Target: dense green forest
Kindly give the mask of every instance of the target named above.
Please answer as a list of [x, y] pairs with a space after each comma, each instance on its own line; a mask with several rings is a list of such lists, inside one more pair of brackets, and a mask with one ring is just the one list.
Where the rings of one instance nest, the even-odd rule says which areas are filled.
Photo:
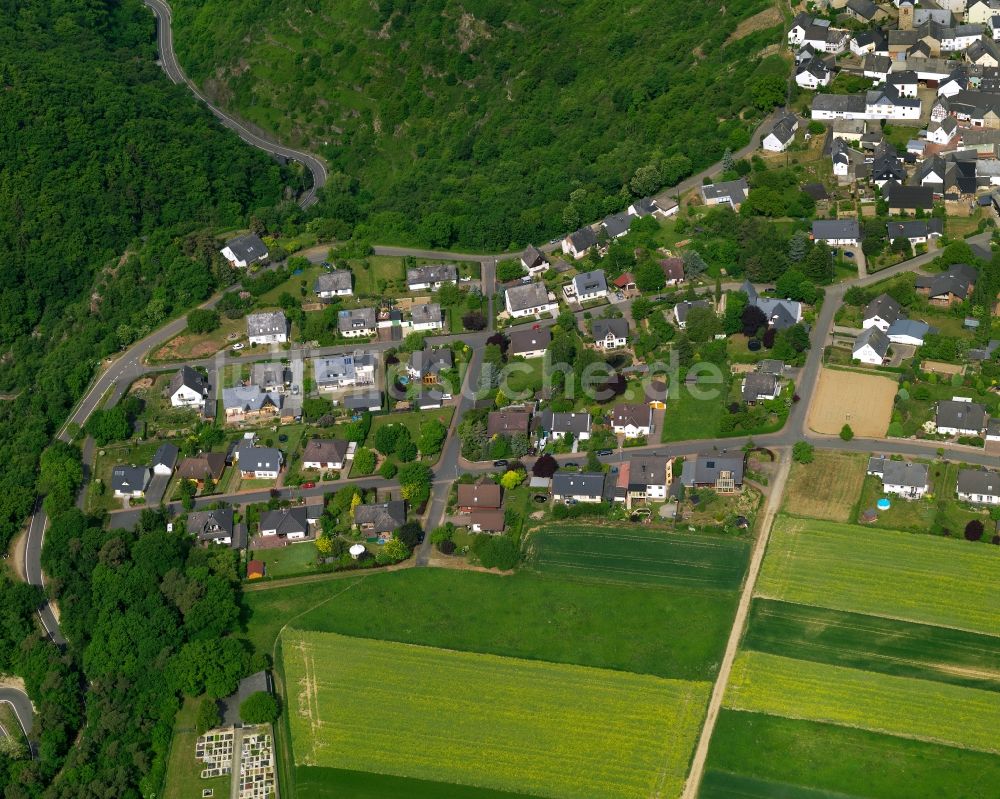
[[[196, 81], [232, 109], [291, 144], [310, 147], [328, 159], [331, 175], [322, 213], [358, 225], [360, 238], [491, 250], [546, 239], [626, 207], [630, 197], [658, 191], [744, 145], [761, 112], [784, 101], [788, 64], [778, 55], [764, 56], [765, 48], [781, 40], [781, 20], [771, 0], [712, 0], [681, 5], [651, 0], [241, 0], [173, 0], [175, 41], [180, 61]], [[768, 8], [770, 12], [737, 31], [740, 22]]]
[[99, 360], [161, 324], [164, 319], [209, 296], [226, 277], [219, 268], [213, 231], [244, 226], [252, 213], [266, 214], [280, 200], [285, 179], [278, 165], [225, 130], [180, 87], [171, 86], [155, 62], [154, 20], [138, 0], [0, 0], [0, 249], [0, 393], [0, 452], [0, 547], [4, 547], [32, 507], [39, 454], [87, 384]]

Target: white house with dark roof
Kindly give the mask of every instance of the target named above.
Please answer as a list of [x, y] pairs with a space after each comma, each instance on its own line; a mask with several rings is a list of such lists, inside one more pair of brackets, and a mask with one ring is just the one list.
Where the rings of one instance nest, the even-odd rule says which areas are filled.
[[[655, 215], [666, 216], [671, 212], [661, 207], [657, 200], [650, 197], [645, 197], [636, 200], [631, 204], [627, 210], [629, 215], [640, 218], [651, 215]], [[675, 203], [672, 209], [672, 213], [676, 213], [677, 207]]]
[[905, 499], [920, 499], [929, 490], [928, 467], [924, 464], [893, 460], [884, 456], [871, 457], [867, 469], [867, 474], [879, 477], [883, 481], [883, 492], [894, 494]]
[[627, 320], [623, 318], [602, 318], [593, 321], [592, 332], [596, 348], [604, 350], [610, 350], [625, 347], [628, 341], [629, 327]]
[[234, 268], [245, 268], [254, 263], [262, 262], [267, 259], [269, 254], [265, 244], [256, 234], [250, 233], [228, 240], [220, 253]]
[[312, 439], [307, 442], [302, 454], [303, 469], [314, 470], [339, 470], [343, 469], [346, 461], [352, 457], [356, 446], [355, 442], [350, 442], [340, 439]]
[[357, 352], [312, 358], [315, 386], [320, 390], [333, 390], [350, 387], [375, 385], [375, 371], [379, 361], [372, 352]]
[[444, 326], [444, 316], [441, 307], [439, 303], [421, 303], [410, 306], [410, 318], [411, 326], [413, 331], [419, 331], [442, 330]]
[[885, 333], [891, 343], [915, 346], [922, 346], [928, 334], [935, 333], [936, 329], [922, 321], [905, 319], [899, 319], [891, 325]]
[[812, 90], [829, 85], [832, 79], [832, 71], [827, 63], [820, 58], [814, 57], [798, 65], [796, 71], [795, 78], [797, 85], [801, 88]]
[[943, 233], [943, 226], [940, 219], [920, 220], [892, 221], [887, 223], [887, 234], [890, 241], [894, 241], [898, 239], [906, 239], [914, 247], [920, 244], [926, 244], [932, 239], [939, 238]]
[[239, 470], [244, 478], [277, 480], [283, 461], [283, 456], [280, 450], [271, 447], [244, 446], [234, 450], [237, 457]]
[[628, 232], [634, 217], [626, 213], [618, 213], [607, 216], [602, 222], [602, 226], [610, 239], [616, 239], [625, 236]]
[[795, 133], [798, 129], [799, 125], [798, 119], [792, 113], [778, 120], [762, 141], [762, 149], [773, 152], [784, 152], [794, 140]]
[[705, 204], [709, 206], [725, 204], [737, 211], [749, 195], [749, 185], [744, 177], [737, 180], [720, 182], [701, 186], [700, 193]]
[[614, 406], [611, 413], [611, 422], [613, 433], [632, 439], [650, 435], [652, 427], [652, 407], [645, 403], [621, 403]]
[[247, 330], [248, 338], [251, 344], [264, 344], [285, 343], [288, 339], [288, 322], [283, 312], [279, 311], [270, 311], [251, 314], [247, 316]]
[[122, 498], [138, 498], [143, 497], [151, 479], [150, 467], [130, 465], [117, 465], [112, 468], [111, 485], [115, 497]]
[[859, 246], [861, 238], [860, 226], [856, 219], [840, 220], [826, 219], [828, 220], [815, 220], [812, 224], [812, 239], [817, 242], [821, 241], [833, 247], [852, 246]]
[[583, 503], [596, 503], [602, 501], [604, 492], [605, 475], [599, 472], [595, 473], [577, 473], [560, 471], [553, 476], [551, 487], [552, 496], [555, 501], [565, 501], [570, 500]]
[[520, 258], [520, 262], [522, 266], [527, 272], [529, 276], [534, 276], [545, 272], [550, 267], [544, 255], [538, 248], [533, 245], [529, 245], [522, 254]]
[[204, 408], [208, 389], [206, 378], [199, 372], [185, 365], [174, 374], [168, 387], [167, 392], [172, 407]]
[[152, 470], [154, 475], [164, 476], [168, 476], [172, 474], [176, 465], [179, 452], [177, 446], [168, 442], [164, 442], [157, 449], [151, 461]]
[[740, 289], [747, 295], [748, 303], [760, 309], [768, 321], [768, 326], [778, 330], [784, 330], [800, 322], [802, 318], [802, 304], [795, 300], [761, 297], [757, 292], [755, 288], [749, 281], [745, 281]]
[[887, 331], [892, 324], [905, 316], [899, 303], [888, 294], [884, 293], [874, 298], [864, 309], [862, 327], [866, 329], [876, 327], [883, 332]]
[[436, 290], [446, 283], [458, 285], [458, 275], [457, 268], [451, 264], [434, 264], [415, 267], [407, 269], [407, 287], [409, 291]]
[[1000, 473], [983, 469], [961, 469], [958, 474], [957, 485], [957, 495], [960, 500], [977, 504], [1000, 505]]
[[540, 282], [514, 285], [506, 289], [504, 301], [506, 309], [510, 316], [516, 318], [554, 313], [558, 312], [558, 303], [550, 295], [544, 283]]
[[604, 271], [600, 269], [576, 275], [567, 288], [567, 296], [575, 297], [579, 303], [601, 299], [606, 299], [608, 290]]
[[563, 253], [571, 256], [577, 260], [583, 258], [587, 251], [597, 245], [597, 237], [593, 229], [589, 226], [585, 226], [574, 232], [568, 235], [562, 240], [561, 247]]
[[539, 415], [539, 425], [544, 435], [550, 435], [553, 440], [560, 440], [571, 434], [576, 440], [586, 440], [590, 438], [591, 424], [591, 417], [589, 413], [583, 412], [554, 412], [546, 410]]
[[954, 396], [952, 400], [942, 400], [937, 403], [935, 422], [935, 429], [938, 434], [946, 435], [981, 436], [987, 425], [988, 417], [985, 406], [965, 398]]
[[633, 501], [666, 501], [668, 491], [673, 481], [672, 468], [672, 459], [663, 457], [651, 456], [647, 457], [633, 456], [630, 460], [620, 465], [615, 488], [614, 501], [625, 503], [627, 509], [631, 509]]
[[313, 289], [320, 299], [329, 299], [342, 296], [351, 296], [353, 292], [353, 273], [349, 270], [335, 270], [318, 275], [314, 283]]
[[338, 331], [340, 335], [348, 338], [363, 337], [369, 338], [375, 336], [377, 332], [377, 316], [375, 308], [357, 308], [338, 311]]
[[307, 537], [309, 530], [309, 523], [306, 507], [300, 506], [265, 511], [261, 513], [259, 525], [260, 534], [266, 537], [275, 536], [292, 540], [301, 540]]
[[864, 330], [855, 340], [852, 350], [852, 358], [868, 365], [882, 365], [888, 354], [890, 342], [886, 334], [876, 327], [871, 327]]
[[222, 396], [225, 415], [227, 423], [254, 421], [278, 415], [282, 405], [282, 399], [280, 394], [276, 392], [264, 392], [259, 385], [248, 385], [223, 389]]
[[748, 404], [755, 404], [760, 401], [776, 399], [780, 392], [779, 380], [776, 374], [765, 372], [753, 372], [745, 375], [741, 389], [742, 399]]
[[509, 340], [508, 355], [531, 359], [543, 357], [552, 340], [551, 332], [547, 329], [514, 330], [508, 336]]
[[927, 129], [926, 139], [930, 142], [941, 146], [945, 146], [949, 145], [959, 136], [960, 132], [957, 122], [954, 117], [949, 116], [939, 122], [931, 122]]

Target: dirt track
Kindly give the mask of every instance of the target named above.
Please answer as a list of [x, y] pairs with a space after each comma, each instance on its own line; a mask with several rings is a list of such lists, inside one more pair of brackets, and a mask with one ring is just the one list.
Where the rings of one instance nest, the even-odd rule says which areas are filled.
[[885, 436], [890, 421], [893, 402], [897, 389], [897, 382], [887, 377], [823, 368], [820, 373], [816, 393], [811, 406], [808, 421], [809, 429], [821, 434], [838, 435], [845, 424], [849, 425], [857, 437], [880, 438]]

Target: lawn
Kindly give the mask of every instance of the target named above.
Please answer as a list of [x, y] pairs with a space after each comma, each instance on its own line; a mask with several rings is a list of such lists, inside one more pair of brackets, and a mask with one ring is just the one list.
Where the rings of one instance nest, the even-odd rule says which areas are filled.
[[158, 436], [169, 437], [180, 435], [190, 431], [200, 418], [198, 411], [192, 408], [176, 408], [172, 406], [166, 392], [175, 372], [170, 372], [151, 376], [136, 381], [130, 389], [130, 393], [142, 399], [145, 404], [140, 418], [146, 424], [145, 437]]
[[737, 603], [736, 593], [705, 590], [593, 584], [520, 573], [506, 577], [485, 573], [436, 569], [411, 569], [243, 594], [247, 635], [259, 651], [270, 653], [278, 630], [289, 620], [298, 628], [517, 657], [629, 671], [679, 679], [705, 680], [715, 676]]
[[997, 548], [958, 540], [873, 529], [853, 525], [779, 517], [774, 526], [757, 588], [758, 596], [962, 629], [1000, 636], [1000, 619], [993, 607], [1000, 578], [1000, 552]]
[[813, 463], [807, 464], [793, 462], [784, 493], [783, 511], [792, 515], [818, 518], [841, 522], [850, 521], [865, 477], [868, 455], [862, 454], [815, 450]]
[[727, 412], [725, 405], [728, 388], [724, 385], [715, 385], [703, 384], [698, 387], [700, 393], [714, 392], [716, 396], [710, 399], [700, 399], [693, 397], [687, 386], [671, 387], [664, 419], [661, 442], [667, 442], [697, 439], [715, 438], [719, 436], [720, 417]]
[[[711, 685], [632, 674], [288, 629], [281, 635], [289, 717], [296, 765], [315, 765], [537, 793], [545, 796], [608, 799], [680, 794]], [[408, 747], [405, 758], [389, 745], [358, 746], [358, 741], [421, 741], [425, 745]]]
[[202, 796], [202, 789], [213, 789], [215, 799], [225, 799], [229, 796], [231, 779], [227, 777], [203, 779], [199, 776], [205, 764], [195, 758], [195, 749], [198, 736], [195, 726], [199, 700], [188, 697], [175, 718], [163, 794], [163, 799], [192, 799]]
[[[449, 428], [454, 411], [454, 406], [445, 406], [441, 409], [421, 411], [396, 412], [374, 416], [370, 430], [364, 446], [374, 450], [374, 440], [376, 431], [383, 426], [394, 424], [404, 425], [410, 432], [412, 441], [417, 444], [420, 436], [420, 427], [423, 422], [430, 419], [436, 419]], [[432, 466], [438, 461], [440, 455], [432, 455], [420, 460], [425, 463]], [[393, 462], [400, 465], [398, 458], [394, 454], [387, 457]], [[350, 477], [358, 477], [352, 466]]]
[[311, 540], [301, 542], [291, 543], [286, 546], [266, 549], [258, 549], [250, 551], [250, 558], [260, 560], [265, 563], [265, 576], [271, 578], [286, 577], [317, 572], [316, 553], [315, 545]]
[[939, 681], [967, 687], [1000, 691], [1000, 638], [941, 627], [770, 600], [755, 599], [752, 605], [749, 624], [741, 645], [746, 649], [894, 675]]
[[749, 557], [749, 541], [723, 536], [648, 530], [635, 525], [604, 527], [589, 525], [550, 525], [532, 534], [529, 544], [531, 566], [539, 572], [569, 578], [638, 586], [691, 585], [703, 588], [737, 590], [741, 585]]
[[737, 656], [723, 702], [728, 708], [825, 722], [1000, 754], [1000, 746], [994, 734], [1000, 720], [1000, 703], [995, 692], [962, 687], [944, 683], [895, 676], [756, 652], [743, 652]]
[[714, 731], [707, 770], [699, 795], [700, 799], [843, 799], [848, 796], [875, 799], [968, 799], [995, 795], [1000, 781], [1000, 758], [983, 753], [826, 724], [753, 713], [722, 710]]
[[[123, 464], [148, 465], [162, 441], [148, 441], [141, 443], [125, 443], [108, 445], [97, 449], [93, 474], [95, 479], [88, 487], [86, 495], [86, 510], [92, 513], [101, 510], [115, 510], [123, 508], [123, 499], [114, 497], [111, 485], [112, 473], [114, 466]], [[103, 493], [97, 494], [98, 480], [103, 488]], [[142, 504], [142, 499], [136, 499], [135, 504]]]
[[[544, 358], [535, 358], [530, 360], [518, 359], [512, 360], [504, 372], [504, 378], [501, 383], [501, 388], [507, 397], [513, 400], [531, 398], [543, 388], [544, 378], [543, 370]], [[528, 397], [523, 396], [527, 391]]]
[[[399, 257], [370, 255], [363, 259], [351, 259], [348, 263], [354, 275], [354, 287], [355, 295], [378, 297], [391, 293], [405, 293], [405, 278], [406, 272], [403, 266], [403, 259]], [[384, 281], [383, 290], [379, 290], [379, 280]]]

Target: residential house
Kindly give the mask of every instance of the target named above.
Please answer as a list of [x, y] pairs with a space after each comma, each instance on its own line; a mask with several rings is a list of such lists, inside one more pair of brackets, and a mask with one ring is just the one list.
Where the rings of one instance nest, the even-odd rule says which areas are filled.
[[500, 509], [502, 502], [502, 491], [499, 485], [484, 479], [479, 482], [470, 484], [462, 483], [457, 486], [457, 501], [456, 505], [460, 513], [468, 513], [477, 508], [492, 509]]
[[901, 319], [893, 323], [885, 333], [891, 343], [916, 346], [922, 346], [927, 335], [938, 331], [922, 321]]
[[594, 270], [589, 272], [579, 274], [574, 277], [571, 284], [573, 294], [580, 303], [606, 298], [608, 290], [604, 270]]
[[728, 181], [705, 185], [700, 188], [701, 197], [706, 205], [710, 206], [724, 204], [738, 210], [749, 194], [749, 187], [745, 178], [739, 178], [738, 180]]
[[452, 264], [435, 264], [408, 268], [407, 272], [407, 287], [409, 291], [436, 290], [445, 284], [458, 284], [458, 269]]
[[887, 223], [887, 234], [890, 241], [906, 239], [913, 248], [919, 244], [926, 244], [933, 238], [939, 238], [943, 233], [943, 227], [940, 218], [929, 220], [915, 220]]
[[251, 344], [264, 344], [285, 343], [288, 339], [288, 322], [283, 312], [279, 311], [271, 311], [251, 314], [247, 316], [247, 334]]
[[284, 390], [286, 386], [291, 384], [293, 377], [291, 369], [281, 363], [265, 362], [258, 362], [253, 364], [251, 374], [251, 384], [257, 386], [264, 392], [279, 392]]
[[966, 20], [967, 24], [973, 24], [984, 25], [988, 23], [994, 15], [1000, 13], [1000, 2], [997, 0], [973, 0], [967, 4], [966, 13]]
[[420, 390], [417, 395], [416, 399], [412, 401], [412, 406], [418, 410], [422, 410], [437, 409], [443, 407], [444, 395], [442, 391], [435, 389]]
[[263, 512], [260, 517], [259, 530], [261, 535], [267, 537], [275, 536], [291, 540], [301, 540], [307, 537], [309, 533], [309, 525], [306, 508], [302, 506], [277, 509]]
[[174, 374], [170, 382], [167, 392], [172, 407], [190, 407], [200, 409], [204, 408], [208, 391], [207, 379], [199, 372], [185, 365]]
[[633, 502], [638, 500], [647, 501], [665, 501], [670, 487], [673, 481], [672, 468], [673, 459], [653, 456], [647, 457], [633, 456], [630, 460], [620, 466], [616, 482], [615, 501], [625, 502], [626, 508], [631, 509]]
[[980, 436], [986, 428], [989, 417], [983, 404], [975, 403], [968, 399], [955, 396], [952, 400], [942, 400], [937, 403], [935, 422], [936, 433], [943, 435]]
[[680, 329], [685, 329], [687, 325], [687, 318], [691, 309], [696, 308], [702, 308], [713, 309], [712, 304], [706, 300], [698, 300], [694, 301], [683, 301], [676, 304], [673, 310], [673, 314], [677, 325]]
[[601, 223], [609, 239], [616, 239], [626, 235], [634, 218], [627, 213], [618, 213], [607, 216]]
[[941, 146], [947, 146], [952, 144], [960, 135], [960, 130], [954, 117], [949, 116], [939, 122], [931, 122], [927, 130], [927, 140], [932, 143]]
[[554, 412], [546, 410], [539, 415], [539, 425], [543, 433], [555, 440], [560, 440], [570, 435], [579, 440], [585, 440], [590, 438], [591, 418], [589, 413], [581, 412]]
[[802, 318], [802, 304], [794, 300], [769, 298], [759, 296], [755, 288], [749, 281], [745, 281], [741, 289], [747, 296], [749, 305], [753, 305], [760, 309], [768, 321], [769, 326], [777, 330], [784, 330], [800, 322]]
[[776, 399], [780, 392], [779, 381], [775, 374], [759, 371], [746, 374], [741, 387], [743, 401], [749, 405], [755, 404], [760, 401]]
[[884, 58], [888, 60], [888, 56], [876, 55], [888, 52], [888, 44], [885, 34], [880, 30], [864, 30], [854, 33], [849, 42], [849, 49], [854, 55], [865, 58], [864, 73], [866, 77], [876, 77], [868, 75], [867, 58]]
[[812, 99], [810, 107], [811, 119], [821, 121], [843, 119], [867, 119], [865, 96], [851, 94], [847, 95], [827, 94], [816, 94]]
[[871, 181], [880, 187], [891, 181], [901, 181], [906, 179], [907, 173], [906, 169], [900, 160], [894, 147], [889, 142], [884, 142], [875, 149], [870, 175]]
[[392, 533], [406, 522], [406, 511], [405, 502], [400, 499], [379, 504], [364, 504], [356, 506], [354, 510], [354, 526], [372, 538], [377, 538], [380, 543], [384, 543], [392, 538]]
[[118, 498], [139, 498], [143, 496], [151, 478], [149, 466], [117, 465], [112, 468], [111, 483], [114, 496]]
[[345, 408], [354, 413], [358, 413], [366, 411], [371, 412], [376, 412], [382, 410], [382, 392], [378, 390], [370, 390], [368, 391], [356, 392], [344, 396], [342, 401]]
[[429, 385], [439, 382], [441, 372], [453, 368], [455, 364], [453, 351], [446, 347], [428, 348], [411, 353], [407, 370], [409, 377]]
[[791, 28], [788, 33], [788, 42], [791, 47], [810, 47], [815, 51], [835, 54], [842, 52], [847, 48], [850, 35], [849, 31], [833, 28], [828, 21], [820, 18], [811, 18], [802, 11], [795, 19]]
[[875, 456], [869, 459], [867, 474], [879, 477], [883, 481], [883, 492], [894, 494], [905, 499], [921, 499], [929, 489], [928, 468], [925, 464], [893, 460], [884, 456]]
[[933, 209], [933, 190], [931, 186], [903, 186], [893, 182], [888, 182], [883, 187], [883, 196], [892, 214], [906, 213], [913, 213], [918, 210], [929, 211]]
[[214, 452], [200, 454], [196, 456], [184, 458], [178, 466], [177, 471], [178, 478], [196, 482], [199, 488], [203, 487], [208, 479], [217, 482], [222, 478], [226, 463], [226, 457], [224, 453]]
[[894, 87], [901, 97], [913, 98], [917, 97], [918, 83], [917, 73], [912, 70], [900, 70], [902, 71], [891, 72], [887, 77], [885, 81], [886, 85]]
[[509, 315], [515, 318], [556, 313], [558, 309], [558, 304], [550, 295], [544, 283], [540, 281], [508, 287], [505, 292], [505, 306]]
[[[650, 197], [644, 197], [633, 202], [627, 210], [628, 214], [632, 216], [642, 218], [651, 215], [665, 216], [669, 215], [668, 209], [663, 209], [656, 200]], [[675, 203], [673, 209], [675, 214], [677, 207]]]
[[317, 388], [322, 391], [333, 390], [350, 387], [374, 385], [377, 362], [376, 357], [373, 353], [359, 351], [352, 354], [331, 355], [312, 359], [315, 383]]
[[845, 12], [848, 16], [865, 23], [873, 23], [878, 15], [885, 16], [885, 12], [881, 11], [875, 3], [870, 0], [847, 0]]
[[[875, 54], [874, 50], [876, 43], [881, 43], [887, 47], [887, 42], [877, 42], [874, 35], [860, 40], [858, 46], [868, 50], [871, 54], [865, 55], [862, 67], [864, 76], [881, 83], [885, 81], [891, 71], [893, 60], [887, 56]], [[869, 32], [861, 32], [860, 37]]]
[[505, 528], [505, 514], [503, 510], [497, 509], [473, 509], [470, 515], [470, 522], [469, 526], [470, 532], [477, 533], [499, 534], [504, 532]]
[[553, 500], [565, 502], [597, 503], [602, 501], [604, 492], [605, 475], [601, 473], [574, 473], [560, 471], [553, 476], [551, 489]]
[[814, 57], [802, 63], [796, 68], [795, 81], [800, 88], [812, 90], [829, 85], [832, 79], [832, 71], [827, 63], [818, 57]]
[[773, 152], [784, 152], [793, 141], [799, 125], [798, 119], [794, 115], [790, 114], [778, 120], [762, 141], [762, 149]]
[[958, 474], [957, 487], [957, 495], [960, 500], [971, 503], [996, 505], [1000, 503], [1000, 473], [983, 469], [961, 469]]
[[613, 432], [617, 435], [621, 435], [628, 439], [632, 439], [650, 435], [652, 427], [652, 409], [647, 403], [620, 403], [613, 407], [611, 415], [611, 423]]
[[163, 476], [168, 476], [172, 474], [177, 461], [179, 451], [177, 447], [171, 443], [165, 442], [158, 447], [152, 459], [151, 464], [152, 470], [154, 475]]
[[637, 291], [637, 286], [634, 274], [630, 272], [625, 272], [612, 281], [612, 285], [621, 292], [633, 292]]
[[254, 263], [261, 262], [268, 258], [268, 251], [262, 240], [256, 234], [250, 233], [228, 240], [221, 252], [222, 256], [235, 268], [245, 268]]
[[821, 241], [832, 247], [859, 246], [861, 238], [860, 225], [856, 219], [848, 219], [846, 220], [815, 220], [812, 224], [812, 239], [817, 242]]
[[234, 512], [232, 508], [221, 508], [205, 511], [195, 511], [188, 514], [186, 522], [186, 530], [189, 535], [196, 536], [201, 543], [213, 543], [232, 546], [234, 548], [243, 548], [246, 544], [245, 535], [237, 536], [237, 526], [234, 519]]
[[868, 365], [882, 365], [887, 357], [890, 346], [890, 342], [886, 334], [876, 327], [871, 327], [864, 330], [855, 340], [852, 351], [852, 358]]
[[977, 269], [965, 264], [956, 264], [949, 267], [947, 273], [927, 276], [918, 276], [916, 280], [916, 289], [918, 294], [925, 296], [932, 305], [949, 307], [962, 302], [970, 296], [974, 289], [978, 273]]
[[627, 320], [623, 318], [604, 318], [594, 320], [592, 328], [595, 345], [598, 349], [609, 350], [625, 347], [628, 341], [629, 327]]
[[562, 240], [561, 247], [563, 253], [569, 255], [578, 260], [582, 258], [590, 248], [596, 246], [597, 242], [597, 237], [593, 229], [589, 225], [582, 228], [568, 235]]
[[848, 146], [846, 140], [842, 138], [834, 138], [831, 147], [831, 161], [833, 174], [838, 177], [844, 178], [849, 177], [852, 163], [852, 151]]
[[517, 434], [527, 435], [530, 430], [531, 412], [505, 409], [489, 412], [487, 423], [487, 435], [491, 438], [496, 435], [509, 436]]
[[410, 313], [412, 330], [418, 332], [443, 329], [444, 325], [444, 316], [441, 307], [439, 303], [421, 303], [410, 306]]
[[523, 267], [527, 272], [529, 276], [533, 276], [543, 273], [548, 270], [549, 265], [543, 253], [533, 245], [529, 245], [521, 256], [520, 261]]
[[780, 378], [783, 374], [785, 369], [785, 364], [782, 360], [772, 359], [763, 359], [757, 363], [757, 371], [766, 374], [770, 374]]
[[723, 452], [719, 454], [698, 454], [691, 464], [685, 462], [681, 482], [688, 488], [709, 487], [720, 493], [734, 493], [742, 488], [744, 476], [744, 454], [728, 455]]
[[678, 257], [671, 257], [659, 260], [659, 264], [663, 271], [667, 286], [676, 286], [683, 282], [685, 278], [683, 259]]
[[336, 297], [349, 296], [353, 295], [353, 273], [349, 270], [334, 270], [319, 275], [314, 282], [313, 289], [320, 299], [328, 300]]
[[278, 393], [261, 391], [261, 387], [254, 385], [223, 389], [223, 402], [227, 423], [234, 423], [260, 420], [278, 415], [282, 402], [281, 397]]
[[348, 338], [361, 337], [371, 338], [377, 334], [377, 316], [375, 308], [358, 308], [356, 309], [347, 309], [338, 311], [338, 331], [340, 335]]
[[279, 449], [271, 447], [263, 447], [251, 446], [238, 448], [236, 452], [238, 459], [238, 466], [243, 477], [264, 480], [272, 480], [277, 479], [283, 463], [283, 456]]
[[882, 293], [873, 299], [864, 309], [862, 327], [866, 329], [876, 327], [883, 332], [888, 331], [889, 327], [899, 319], [905, 318], [905, 314], [897, 301], [886, 293]]
[[543, 329], [515, 330], [509, 334], [508, 356], [513, 356], [531, 359], [543, 357], [551, 342], [552, 336], [548, 328]]
[[304, 469], [311, 470], [342, 470], [352, 451], [354, 442], [338, 439], [312, 439], [307, 442], [302, 454], [302, 464]]

